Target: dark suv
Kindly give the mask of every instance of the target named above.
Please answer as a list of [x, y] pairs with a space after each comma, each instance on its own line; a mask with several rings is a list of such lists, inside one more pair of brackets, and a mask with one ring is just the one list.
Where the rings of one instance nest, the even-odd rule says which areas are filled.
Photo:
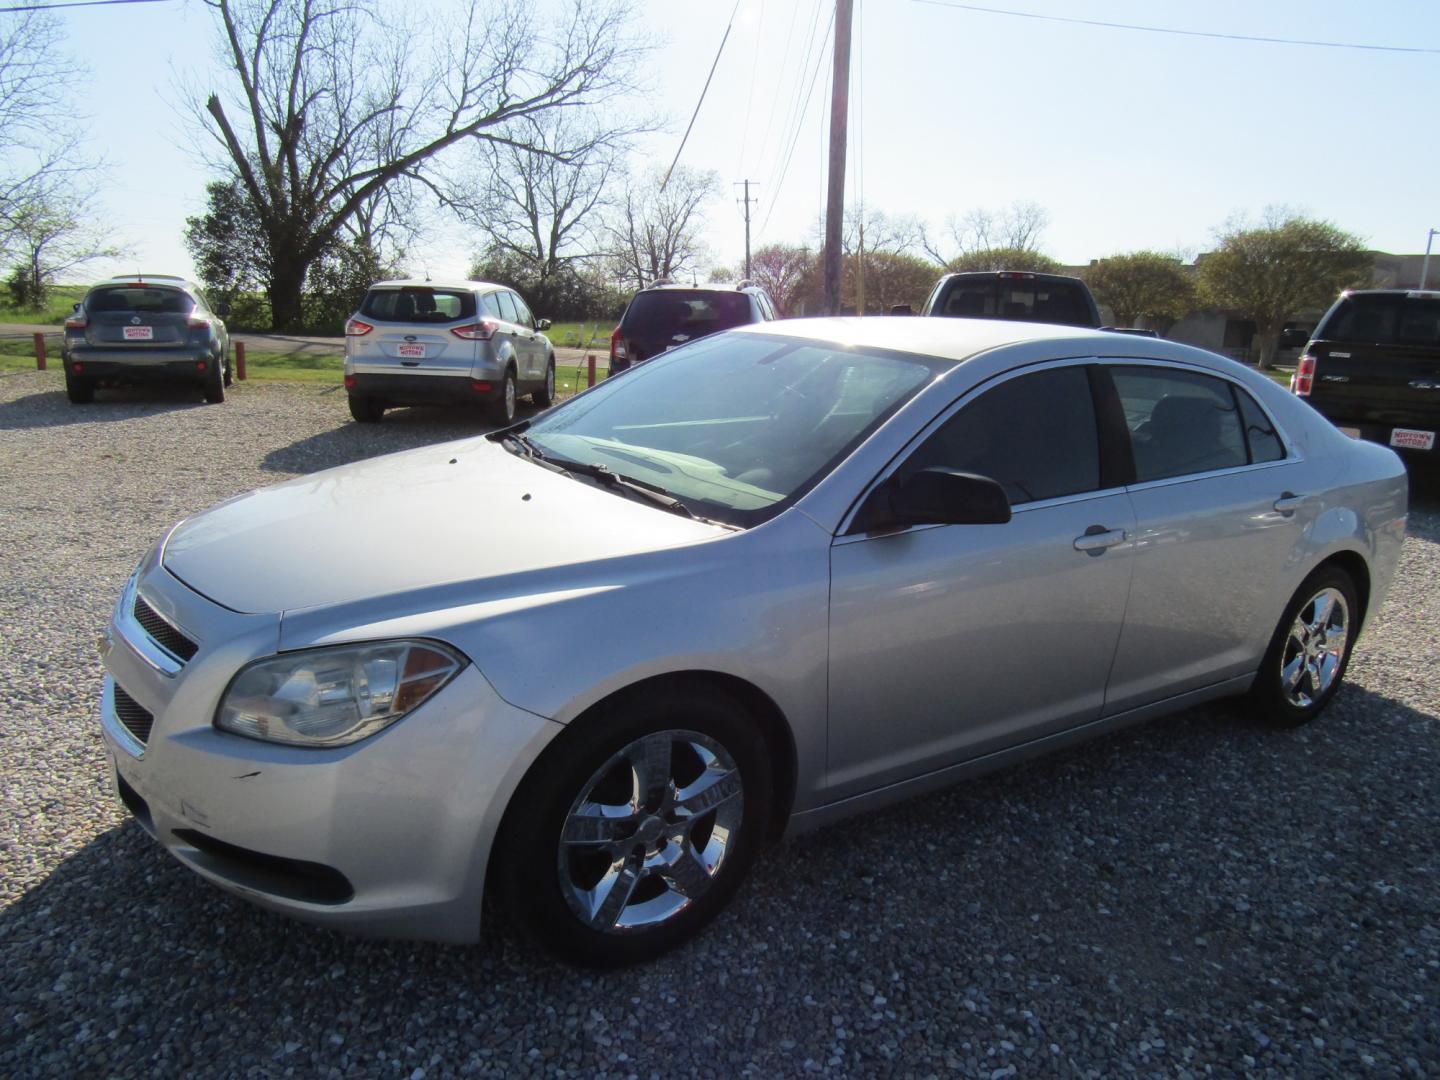
[[610, 373], [615, 374], [669, 349], [716, 332], [747, 324], [777, 319], [773, 304], [763, 289], [744, 282], [732, 287], [675, 285], [666, 280], [648, 285], [633, 296], [610, 340]]
[[1044, 273], [1016, 271], [955, 272], [942, 276], [933, 289], [922, 310], [921, 315], [1013, 320], [1101, 328], [1101, 319], [1097, 304], [1086, 283], [1078, 278]]
[[168, 275], [124, 275], [94, 285], [65, 321], [62, 353], [69, 401], [81, 405], [92, 401], [97, 384], [165, 380], [198, 384], [207, 402], [221, 403], [231, 379], [228, 332], [221, 317], [229, 313], [228, 305], [211, 306], [194, 282]]

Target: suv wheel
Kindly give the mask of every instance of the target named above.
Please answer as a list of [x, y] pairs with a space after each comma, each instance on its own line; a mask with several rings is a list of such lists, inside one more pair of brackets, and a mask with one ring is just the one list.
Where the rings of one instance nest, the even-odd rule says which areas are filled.
[[555, 359], [551, 357], [547, 366], [544, 388], [533, 392], [531, 396], [533, 403], [541, 409], [548, 408], [555, 400]]
[[223, 384], [226, 388], [233, 386], [233, 362], [230, 354], [227, 352], [222, 359], [223, 369]]
[[369, 397], [358, 395], [348, 395], [348, 403], [351, 414], [355, 421], [362, 423], [376, 423], [382, 420], [386, 407], [385, 403]]
[[93, 401], [95, 389], [93, 380], [66, 372], [65, 378], [67, 398], [72, 404], [88, 404]]
[[213, 364], [209, 365], [201, 381], [201, 385], [205, 401], [211, 404], [223, 403], [225, 396], [225, 384], [223, 368], [223, 360], [217, 359]]
[[508, 426], [514, 422], [517, 405], [517, 395], [515, 374], [513, 369], [507, 369], [500, 393], [496, 399], [489, 404], [490, 419], [500, 426]]

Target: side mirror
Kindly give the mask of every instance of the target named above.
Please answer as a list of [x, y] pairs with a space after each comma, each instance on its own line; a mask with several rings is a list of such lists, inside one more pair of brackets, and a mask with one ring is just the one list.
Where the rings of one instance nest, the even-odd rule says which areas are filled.
[[227, 317], [231, 314], [231, 305], [227, 302], [220, 302], [215, 307], [215, 313], [222, 318]]
[[537, 330], [542, 332], [550, 329], [552, 325], [551, 320], [547, 318], [538, 319], [536, 326]]
[[942, 467], [932, 467], [918, 471], [900, 483], [887, 483], [875, 491], [856, 519], [857, 531], [873, 531], [890, 526], [930, 524], [1005, 524], [1011, 520], [1011, 508], [1005, 490], [993, 479]]
[[74, 302], [72, 305], [72, 312], [79, 312], [81, 307], [81, 302]]
[[1278, 347], [1282, 349], [1302, 348], [1309, 342], [1310, 331], [1299, 328], [1288, 328], [1281, 331]]

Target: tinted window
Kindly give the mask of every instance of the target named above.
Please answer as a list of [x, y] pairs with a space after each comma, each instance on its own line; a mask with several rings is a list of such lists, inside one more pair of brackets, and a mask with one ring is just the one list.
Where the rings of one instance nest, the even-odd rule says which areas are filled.
[[1237, 387], [1232, 387], [1240, 405], [1251, 462], [1258, 463], [1280, 460], [1286, 456], [1283, 442], [1271, 421], [1249, 393]]
[[92, 313], [125, 311], [130, 312], [188, 314], [195, 305], [188, 294], [176, 289], [126, 285], [96, 289], [87, 296], [85, 303], [86, 310]]
[[514, 298], [511, 293], [502, 291], [494, 294], [500, 310], [500, 317], [504, 320], [511, 323], [517, 323], [519, 319], [515, 306]]
[[1391, 344], [1440, 345], [1440, 300], [1427, 297], [1411, 297], [1394, 294], [1384, 295], [1356, 294], [1341, 300], [1315, 335], [1318, 339]]
[[528, 307], [518, 295], [513, 293], [508, 295], [515, 308], [517, 317], [515, 321], [519, 324], [529, 327], [533, 327], [534, 323], [533, 316]]
[[1111, 370], [1131, 436], [1137, 481], [1142, 482], [1245, 465], [1249, 461], [1239, 413], [1228, 382], [1209, 376], [1165, 368], [1116, 367]]
[[695, 290], [662, 289], [638, 293], [633, 299], [624, 317], [626, 333], [668, 338], [682, 334], [692, 339], [753, 322], [749, 297], [742, 293]]
[[497, 298], [498, 294], [492, 292], [485, 294], [481, 297], [481, 305], [485, 313], [496, 318], [501, 318], [502, 316], [498, 300]]
[[927, 467], [946, 467], [991, 478], [1003, 485], [1012, 505], [1095, 490], [1099, 487], [1099, 451], [1097, 427], [1087, 375], [1082, 367], [1067, 367], [1016, 377], [986, 392], [960, 410], [922, 444], [900, 470], [905, 475]]
[[362, 314], [384, 320], [417, 323], [446, 323], [463, 318], [472, 318], [475, 313], [474, 295], [470, 292], [423, 286], [406, 286], [387, 288], [373, 288], [367, 295], [361, 309]]
[[1090, 325], [1094, 319], [1079, 285], [1031, 279], [997, 279], [958, 279], [952, 282], [939, 307], [932, 314], [955, 317], [994, 318], [1073, 325]]

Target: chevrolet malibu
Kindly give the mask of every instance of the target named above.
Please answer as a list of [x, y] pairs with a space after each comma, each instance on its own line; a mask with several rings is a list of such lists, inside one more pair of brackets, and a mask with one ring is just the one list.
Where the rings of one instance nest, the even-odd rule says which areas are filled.
[[1314, 719], [1339, 688], [1355, 639], [1384, 596], [1400, 554], [1407, 506], [1406, 474], [1392, 450], [1350, 439], [1272, 381], [1222, 357], [1165, 341], [1025, 322], [864, 318], [767, 323], [692, 342], [518, 426], [327, 471], [235, 498], [174, 526], [138, 565], [108, 626], [101, 721], [120, 800], [169, 852], [204, 878], [268, 909], [355, 932], [467, 942], [479, 936], [482, 893], [496, 891], [518, 925], [568, 960], [609, 966], [653, 957], [693, 935], [728, 902], [764, 843], [1083, 739], [1216, 698], [1245, 696], [1260, 721], [1287, 727]]

